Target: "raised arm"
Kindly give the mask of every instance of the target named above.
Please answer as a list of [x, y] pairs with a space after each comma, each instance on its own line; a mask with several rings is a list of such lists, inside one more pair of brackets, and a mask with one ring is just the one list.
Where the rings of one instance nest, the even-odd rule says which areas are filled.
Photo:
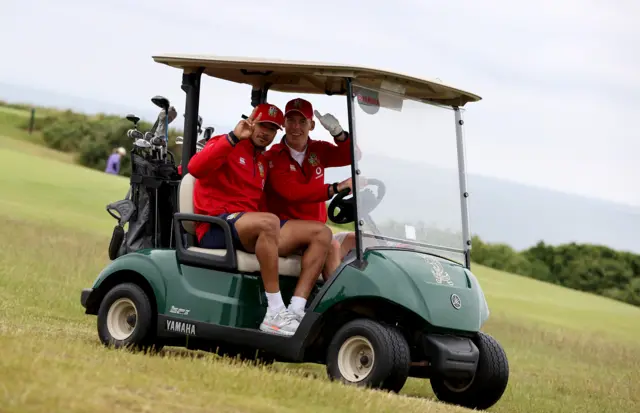
[[255, 123], [261, 119], [261, 114], [254, 118], [256, 112], [255, 108], [251, 115], [246, 119], [240, 120], [232, 132], [225, 135], [219, 135], [210, 139], [202, 150], [194, 155], [191, 159], [188, 165], [189, 172], [197, 179], [207, 179], [210, 173], [221, 167], [226, 161], [228, 156], [235, 147], [240, 141], [251, 137], [255, 127]]
[[[344, 131], [339, 122], [333, 115], [329, 113], [322, 115], [315, 109], [314, 113], [323, 127], [333, 136], [335, 144], [322, 141], [322, 160], [326, 167], [340, 167], [349, 165], [351, 162], [351, 153], [350, 149], [351, 141], [351, 136], [348, 131]], [[361, 153], [356, 145], [356, 159], [360, 159]]]
[[209, 174], [222, 166], [226, 161], [229, 154], [234, 148], [236, 143], [233, 137], [233, 131], [228, 134], [219, 135], [210, 139], [201, 151], [193, 155], [188, 165], [188, 170], [191, 175], [198, 179], [206, 179]]

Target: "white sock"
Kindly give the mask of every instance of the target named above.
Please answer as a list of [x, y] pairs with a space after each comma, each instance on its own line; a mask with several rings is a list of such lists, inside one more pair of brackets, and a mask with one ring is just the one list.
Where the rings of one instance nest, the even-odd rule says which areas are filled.
[[299, 312], [304, 312], [307, 300], [301, 297], [295, 296], [294, 295], [291, 299], [290, 305], [289, 307], [293, 310], [295, 310]]
[[268, 302], [268, 307], [271, 311], [276, 312], [277, 312], [285, 308], [285, 305], [280, 292], [279, 290], [277, 293], [273, 293], [265, 292]]

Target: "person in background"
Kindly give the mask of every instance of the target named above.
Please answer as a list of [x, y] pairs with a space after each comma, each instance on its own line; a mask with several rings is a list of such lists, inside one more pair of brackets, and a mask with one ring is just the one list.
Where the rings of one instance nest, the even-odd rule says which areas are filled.
[[121, 147], [114, 149], [112, 154], [108, 158], [106, 167], [105, 172], [111, 174], [118, 175], [120, 168], [120, 162], [122, 157], [126, 155], [126, 151], [124, 147]]

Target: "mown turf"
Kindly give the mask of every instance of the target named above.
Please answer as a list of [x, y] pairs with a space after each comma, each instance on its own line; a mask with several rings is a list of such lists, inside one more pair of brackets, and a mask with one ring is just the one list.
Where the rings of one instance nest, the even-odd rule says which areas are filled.
[[[242, 366], [208, 354], [169, 348], [154, 356], [107, 349], [98, 344], [94, 317], [85, 316], [79, 302], [80, 289], [89, 286], [107, 261], [106, 249], [114, 220], [103, 210], [106, 203], [119, 199], [126, 193], [127, 180], [67, 164], [61, 160], [25, 150], [28, 146], [3, 143], [0, 137], [0, 326], [0, 412], [104, 412], [108, 411], [245, 412], [357, 412], [453, 412], [465, 410], [435, 402], [427, 381], [410, 379], [400, 396], [356, 389], [328, 382], [322, 366], [278, 364], [269, 368]], [[490, 411], [505, 412], [638, 412], [640, 395], [640, 309], [613, 301], [476, 266], [472, 267], [484, 287], [492, 313], [485, 329], [503, 344], [510, 360], [511, 376], [505, 397]]]

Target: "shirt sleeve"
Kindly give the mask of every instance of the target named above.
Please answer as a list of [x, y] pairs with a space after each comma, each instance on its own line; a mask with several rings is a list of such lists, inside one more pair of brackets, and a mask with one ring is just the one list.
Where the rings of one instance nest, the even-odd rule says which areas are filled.
[[[317, 141], [321, 146], [321, 158], [325, 167], [339, 167], [346, 166], [351, 164], [351, 155], [350, 146], [351, 136], [347, 131], [343, 131], [347, 136], [344, 141], [339, 141], [334, 138], [335, 144], [325, 141]], [[358, 148], [356, 146], [356, 158], [359, 159], [361, 154]]]

